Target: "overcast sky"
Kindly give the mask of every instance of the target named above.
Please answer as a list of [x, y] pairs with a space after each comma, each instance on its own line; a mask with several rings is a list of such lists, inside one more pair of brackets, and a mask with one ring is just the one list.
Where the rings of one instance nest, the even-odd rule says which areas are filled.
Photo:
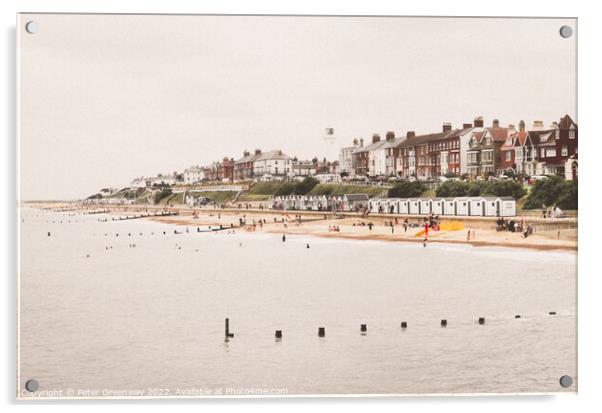
[[[558, 35], [561, 24], [576, 25], [571, 19], [361, 18], [66, 15], [29, 15], [20, 15], [19, 39], [20, 167], [20, 200], [84, 198], [107, 186], [124, 187], [136, 176], [178, 171], [195, 164], [203, 165], [226, 156], [240, 158], [244, 149], [280, 149], [297, 158], [325, 157], [335, 159], [341, 146], [348, 146], [354, 137], [369, 139], [372, 133], [404, 135], [409, 129], [421, 133], [439, 131], [444, 120], [457, 127], [481, 114], [489, 125], [494, 117], [503, 124], [543, 120], [546, 125], [568, 113], [575, 119], [576, 97], [575, 36], [567, 40]], [[324, 127], [333, 126], [337, 139], [332, 143], [323, 141]], [[32, 19], [39, 24], [35, 35], [26, 34], [24, 24]]]

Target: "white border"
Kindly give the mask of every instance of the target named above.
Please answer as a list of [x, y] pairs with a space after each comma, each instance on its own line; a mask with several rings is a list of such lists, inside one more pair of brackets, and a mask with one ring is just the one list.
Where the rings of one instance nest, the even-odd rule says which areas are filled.
[[368, 1], [268, 0], [197, 1], [187, 0], [81, 0], [28, 1], [4, 0], [0, 2], [3, 34], [3, 79], [2, 122], [5, 132], [2, 142], [4, 190], [1, 206], [4, 219], [2, 243], [2, 261], [4, 265], [3, 334], [2, 346], [5, 359], [0, 383], [5, 407], [25, 409], [35, 408], [40, 402], [15, 402], [15, 345], [16, 207], [15, 73], [15, 12], [42, 12], [196, 13], [203, 14], [306, 14], [415, 15], [579, 17], [579, 124], [582, 136], [580, 160], [580, 221], [579, 264], [579, 395], [538, 396], [420, 397], [388, 398], [315, 398], [199, 400], [163, 400], [128, 403], [123, 401], [99, 402], [45, 402], [43, 409], [53, 411], [85, 408], [104, 409], [107, 402], [115, 408], [140, 408], [146, 411], [164, 410], [165, 404], [176, 404], [181, 407], [198, 409], [198, 405], [229, 410], [236, 407], [254, 410], [304, 410], [308, 408], [328, 408], [344, 405], [346, 410], [378, 407], [391, 410], [406, 407], [420, 407], [428, 410], [471, 411], [506, 411], [510, 409], [530, 410], [537, 407], [553, 412], [570, 410], [587, 411], [602, 404], [601, 392], [597, 389], [596, 368], [602, 367], [599, 350], [602, 346], [597, 317], [602, 312], [598, 295], [602, 291], [596, 256], [598, 243], [596, 231], [599, 221], [596, 205], [602, 198], [594, 192], [602, 175], [593, 168], [598, 162], [592, 157], [602, 153], [599, 115], [601, 59], [598, 50], [602, 30], [595, 2], [581, 3], [563, 1], [531, 2], [508, 0], [500, 3], [469, 0], [402, 2], [372, 0]]

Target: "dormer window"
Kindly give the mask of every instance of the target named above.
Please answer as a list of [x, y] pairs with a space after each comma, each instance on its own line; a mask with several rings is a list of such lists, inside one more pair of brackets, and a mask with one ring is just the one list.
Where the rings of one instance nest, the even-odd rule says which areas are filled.
[[575, 132], [574, 130], [570, 130], [569, 133], [569, 139], [575, 139]]

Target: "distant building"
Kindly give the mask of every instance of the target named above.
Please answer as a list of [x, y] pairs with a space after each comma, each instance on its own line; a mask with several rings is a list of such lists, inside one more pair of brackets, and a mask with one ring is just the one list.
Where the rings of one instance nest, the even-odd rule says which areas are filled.
[[344, 147], [340, 149], [338, 158], [339, 168], [340, 173], [345, 173], [349, 175], [355, 175], [355, 171], [353, 159], [353, 152], [361, 146], [357, 138], [353, 140], [353, 146]]
[[197, 166], [193, 166], [184, 170], [183, 174], [184, 184], [189, 185], [196, 184], [202, 182], [205, 177], [204, 175], [203, 168]]
[[274, 150], [262, 154], [253, 161], [253, 173], [254, 177], [259, 179], [271, 176], [273, 178], [278, 179], [282, 179], [289, 176], [292, 176], [292, 159], [281, 150]]
[[311, 161], [292, 161], [292, 172], [295, 177], [304, 177], [313, 176], [317, 174], [316, 165]]
[[254, 175], [253, 163], [261, 154], [261, 150], [257, 148], [253, 154], [245, 150], [243, 153], [243, 157], [234, 162], [233, 169], [233, 177], [235, 181], [240, 181], [249, 180], [253, 179]]

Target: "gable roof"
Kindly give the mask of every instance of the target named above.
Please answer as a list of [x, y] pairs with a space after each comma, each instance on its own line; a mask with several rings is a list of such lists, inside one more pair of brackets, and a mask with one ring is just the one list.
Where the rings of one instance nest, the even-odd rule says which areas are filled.
[[371, 151], [378, 149], [382, 146], [389, 142], [385, 141], [387, 140], [379, 140], [379, 141], [360, 148], [353, 152], [354, 153], [368, 152]]
[[245, 156], [236, 161], [235, 160], [235, 164], [239, 164], [244, 163], [255, 161], [260, 155], [261, 154], [254, 154], [254, 153]]
[[290, 157], [280, 150], [273, 150], [261, 154], [253, 161], [258, 161], [272, 159], [289, 159]]
[[561, 118], [557, 126], [561, 129], [569, 129], [573, 124], [576, 129], [577, 125], [567, 113], [566, 115]]

